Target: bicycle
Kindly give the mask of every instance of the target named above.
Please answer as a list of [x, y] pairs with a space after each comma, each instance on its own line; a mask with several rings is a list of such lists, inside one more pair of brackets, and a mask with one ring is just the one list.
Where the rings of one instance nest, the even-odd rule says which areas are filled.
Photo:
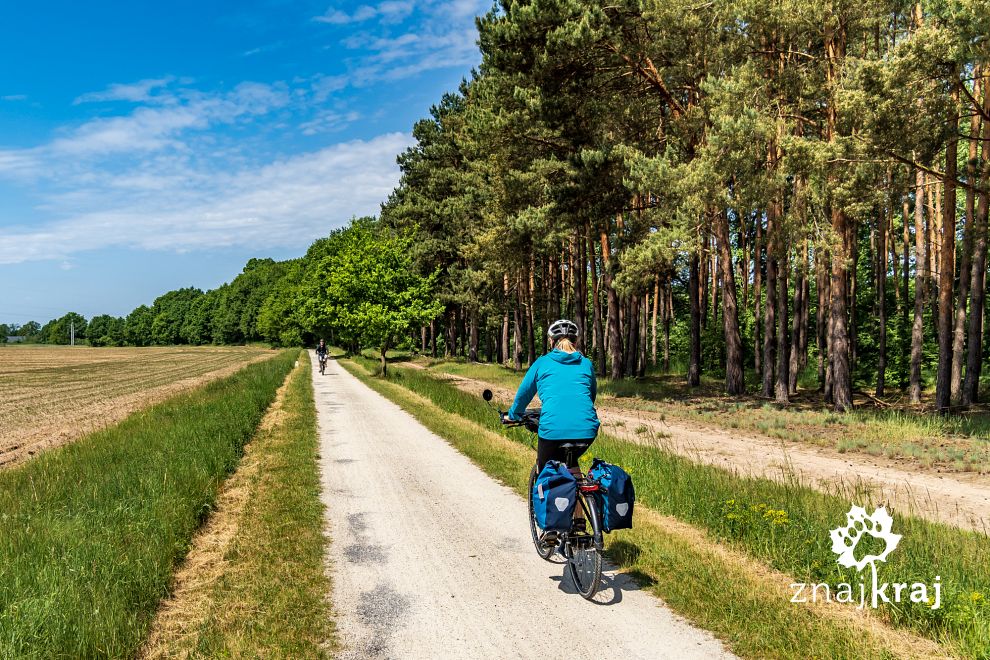
[[[601, 502], [599, 494], [602, 490], [600, 484], [584, 475], [578, 467], [569, 469], [577, 481], [578, 498], [576, 506], [580, 506], [586, 521], [586, 530], [562, 532], [542, 530], [538, 527], [531, 494], [538, 474], [535, 463], [530, 474], [527, 494], [531, 536], [538, 554], [542, 559], [552, 562], [555, 553], [559, 547], [566, 562], [571, 579], [582, 597], [591, 600], [600, 588], [604, 547]], [[503, 426], [512, 427], [523, 427], [534, 434], [538, 433], [540, 409], [527, 409], [519, 420], [510, 420], [502, 410], [497, 409]], [[565, 443], [560, 446], [566, 451], [566, 464], [575, 464], [575, 455], [584, 451], [589, 443]], [[487, 388], [483, 393], [483, 399], [491, 405], [494, 394]]]
[[327, 354], [317, 354], [319, 365], [319, 371], [321, 375], [325, 375], [325, 371], [327, 363]]

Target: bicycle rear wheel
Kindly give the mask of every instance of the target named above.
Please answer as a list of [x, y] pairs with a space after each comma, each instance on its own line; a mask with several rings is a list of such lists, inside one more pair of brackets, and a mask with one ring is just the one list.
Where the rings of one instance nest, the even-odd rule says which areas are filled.
[[538, 527], [531, 494], [533, 489], [533, 486], [538, 475], [536, 465], [534, 465], [531, 472], [527, 495], [531, 534], [534, 545], [540, 557], [547, 561], [551, 561], [557, 545], [557, 532], [545, 532]]
[[568, 535], [567, 546], [568, 571], [577, 590], [586, 599], [591, 600], [599, 588], [601, 582], [603, 538], [600, 512], [593, 494], [581, 492], [579, 500], [586, 517], [587, 532]]

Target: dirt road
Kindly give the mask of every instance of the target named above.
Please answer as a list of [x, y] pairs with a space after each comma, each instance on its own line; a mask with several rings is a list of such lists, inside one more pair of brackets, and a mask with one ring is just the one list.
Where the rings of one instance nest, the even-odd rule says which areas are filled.
[[374, 392], [331, 360], [324, 377], [314, 368], [314, 386], [321, 438], [321, 464], [331, 546], [332, 599], [340, 637], [346, 648], [341, 658], [543, 658], [560, 655], [576, 658], [706, 658], [730, 656], [716, 638], [690, 625], [623, 576], [609, 570], [595, 604], [574, 594], [563, 565], [543, 562], [531, 547], [525, 502], [508, 488], [500, 485], [404, 411]]

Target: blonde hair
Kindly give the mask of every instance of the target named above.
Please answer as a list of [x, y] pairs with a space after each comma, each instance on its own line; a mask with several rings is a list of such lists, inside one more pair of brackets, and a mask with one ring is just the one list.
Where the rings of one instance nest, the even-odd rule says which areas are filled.
[[566, 337], [562, 337], [555, 342], [553, 348], [556, 350], [560, 350], [567, 353], [574, 353], [578, 351], [570, 339]]

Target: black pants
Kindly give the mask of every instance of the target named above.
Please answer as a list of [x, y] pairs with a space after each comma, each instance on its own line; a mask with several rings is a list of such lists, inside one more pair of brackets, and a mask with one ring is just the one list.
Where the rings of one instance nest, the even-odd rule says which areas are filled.
[[[548, 440], [538, 437], [537, 454], [537, 471], [541, 471], [548, 460], [556, 460], [565, 463], [569, 468], [578, 467], [578, 458], [586, 452], [593, 442], [593, 439], [566, 440]], [[575, 445], [570, 448], [560, 448], [564, 444]], [[572, 460], [568, 463], [568, 457]]]

